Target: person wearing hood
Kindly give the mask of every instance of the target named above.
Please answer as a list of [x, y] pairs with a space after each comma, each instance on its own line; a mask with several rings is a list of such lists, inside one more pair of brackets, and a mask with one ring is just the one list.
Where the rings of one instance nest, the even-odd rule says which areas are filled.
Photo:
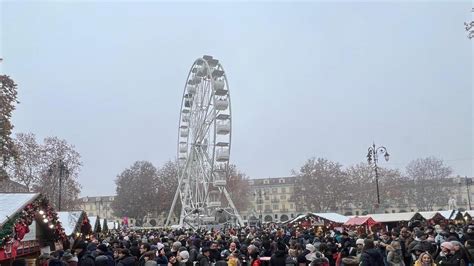
[[136, 261], [136, 257], [132, 256], [131, 255], [129, 250], [127, 249], [123, 249], [119, 250], [119, 258], [117, 264], [117, 266], [135, 266]]
[[390, 266], [405, 266], [401, 249], [400, 243], [397, 241], [392, 241], [391, 244], [386, 246], [387, 256], [387, 264]]
[[384, 265], [383, 257], [379, 250], [375, 248], [375, 245], [373, 240], [369, 239], [365, 239], [364, 242], [364, 249], [360, 259], [360, 266], [379, 266]]
[[286, 259], [288, 255], [287, 256], [286, 247], [285, 243], [279, 242], [277, 244], [277, 249], [270, 259], [270, 266], [285, 266], [286, 264]]

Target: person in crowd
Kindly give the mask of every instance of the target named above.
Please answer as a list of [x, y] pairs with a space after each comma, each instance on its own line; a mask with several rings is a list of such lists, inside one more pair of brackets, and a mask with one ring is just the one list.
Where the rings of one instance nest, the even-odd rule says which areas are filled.
[[166, 255], [165, 248], [165, 246], [161, 243], [157, 243], [156, 257], [156, 261], [158, 265], [168, 265], [168, 259]]
[[95, 257], [93, 256], [91, 251], [87, 249], [88, 247], [87, 243], [81, 240], [77, 243], [76, 244], [74, 249], [78, 259], [78, 266], [95, 266]]
[[364, 249], [361, 255], [360, 261], [360, 265], [363, 266], [380, 266], [384, 265], [383, 257], [379, 250], [375, 247], [374, 241], [370, 239], [365, 239], [364, 244]]
[[198, 261], [199, 266], [209, 266], [211, 265], [210, 252], [210, 248], [206, 246], [203, 246], [201, 250], [201, 254], [199, 254], [197, 258], [197, 263]]
[[261, 261], [259, 257], [259, 251], [257, 247], [257, 246], [253, 245], [249, 245], [248, 248], [247, 248], [250, 261], [249, 265], [252, 266], [261, 266]]
[[405, 266], [401, 249], [400, 242], [396, 241], [392, 241], [389, 245], [386, 246], [387, 256], [387, 262], [388, 266]]
[[135, 266], [136, 261], [136, 257], [131, 255], [129, 250], [125, 248], [118, 250], [118, 257], [117, 266]]
[[277, 245], [277, 249], [273, 255], [271, 255], [270, 262], [270, 266], [284, 266], [286, 265], [288, 254], [287, 256], [286, 245], [282, 242], [278, 242]]
[[101, 244], [97, 246], [95, 260], [96, 266], [115, 266], [115, 262], [113, 258], [113, 255], [109, 250], [105, 244]]
[[78, 266], [78, 257], [73, 254], [72, 254], [70, 250], [66, 250], [63, 255], [61, 259], [69, 266]]
[[423, 252], [415, 262], [414, 266], [437, 266], [433, 259], [433, 258], [429, 252]]
[[[138, 266], [144, 266], [147, 260], [145, 260], [145, 254], [151, 250], [151, 247], [149, 243], [142, 243], [139, 248], [140, 254], [138, 262]], [[149, 259], [149, 256], [148, 257]]]

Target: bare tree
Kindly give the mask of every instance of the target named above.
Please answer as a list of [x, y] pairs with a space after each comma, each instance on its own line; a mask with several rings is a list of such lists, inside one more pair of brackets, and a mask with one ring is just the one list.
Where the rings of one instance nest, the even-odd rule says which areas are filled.
[[11, 175], [15, 181], [25, 185], [30, 192], [34, 185], [39, 183], [42, 172], [44, 172], [45, 167], [43, 163], [44, 159], [42, 158], [44, 157], [43, 150], [41, 146], [36, 140], [36, 136], [32, 133], [17, 133], [14, 140], [13, 138], [15, 148], [17, 155], [11, 168], [13, 173]]
[[129, 217], [140, 220], [157, 209], [153, 206], [160, 203], [158, 195], [159, 195], [159, 187], [156, 181], [157, 179], [157, 170], [152, 163], [145, 161], [137, 161], [130, 167], [117, 176], [116, 183], [117, 187], [116, 188], [117, 196], [112, 204], [112, 208], [116, 216], [123, 217]]
[[[46, 137], [41, 148], [42, 158], [41, 162], [42, 166], [40, 178], [38, 182], [34, 185], [33, 189], [44, 194], [55, 206], [58, 203], [59, 193], [62, 194], [61, 204], [62, 208], [66, 210], [75, 208], [80, 191], [80, 186], [77, 180], [81, 165], [80, 158], [80, 154], [76, 151], [74, 146], [70, 144], [65, 140], [54, 137]], [[63, 184], [59, 192], [59, 179], [60, 177], [58, 169], [54, 165], [58, 165], [58, 162], [62, 162], [67, 170], [67, 173], [62, 176], [62, 180]]]
[[248, 210], [247, 209], [250, 204], [250, 189], [248, 181], [248, 177], [243, 172], [239, 171], [235, 165], [229, 165], [229, 174], [226, 187], [229, 193], [232, 200], [238, 211]]
[[15, 104], [19, 103], [18, 102], [17, 97], [17, 85], [9, 76], [5, 75], [0, 75], [0, 180], [8, 177], [6, 170], [7, 165], [16, 155], [13, 142], [11, 137], [11, 133], [13, 128], [11, 121], [12, 113], [15, 109]]
[[305, 162], [305, 163], [296, 174], [295, 186], [292, 198], [297, 203], [297, 211], [323, 211], [336, 210], [344, 198], [344, 191], [346, 179], [346, 174], [342, 169], [342, 165], [336, 162], [333, 162], [323, 158], [311, 158]]
[[446, 178], [452, 174], [452, 170], [449, 166], [445, 166], [443, 160], [433, 157], [427, 157], [414, 160], [409, 163], [406, 168], [406, 172], [409, 179], [413, 182], [414, 188], [413, 199], [416, 203], [418, 208], [421, 210], [432, 210], [433, 206], [438, 205], [446, 205], [449, 199], [451, 186], [446, 185]]

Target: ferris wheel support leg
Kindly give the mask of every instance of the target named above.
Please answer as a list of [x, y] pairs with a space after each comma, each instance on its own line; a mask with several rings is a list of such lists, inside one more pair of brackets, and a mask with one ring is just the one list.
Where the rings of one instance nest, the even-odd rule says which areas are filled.
[[[170, 225], [171, 217], [174, 211], [175, 206], [179, 195], [179, 184], [175, 194], [168, 216], [166, 220], [165, 225], [166, 226]], [[185, 208], [182, 208], [182, 212], [184, 209]], [[181, 217], [183, 216], [181, 215], [180, 215]]]
[[225, 187], [223, 189], [224, 194], [227, 199], [229, 203], [229, 204], [234, 211], [235, 213], [235, 215], [240, 225], [241, 226], [245, 225], [244, 224], [243, 220], [240, 215], [233, 202], [230, 196], [230, 195]]

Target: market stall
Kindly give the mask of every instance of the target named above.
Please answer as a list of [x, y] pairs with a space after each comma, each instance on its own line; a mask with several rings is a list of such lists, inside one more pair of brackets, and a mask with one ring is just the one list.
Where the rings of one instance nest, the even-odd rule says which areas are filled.
[[66, 237], [64, 230], [58, 219], [58, 215], [53, 209], [46, 198], [37, 193], [0, 193], [0, 264], [7, 264], [13, 259], [19, 257], [33, 257], [39, 254], [41, 249], [44, 252], [49, 252], [57, 249], [61, 249]]
[[88, 235], [92, 232], [91, 225], [87, 216], [84, 211], [65, 211], [63, 212], [58, 212], [59, 221], [60, 221], [64, 229], [65, 233], [68, 237], [72, 237], [74, 239], [80, 238]]

